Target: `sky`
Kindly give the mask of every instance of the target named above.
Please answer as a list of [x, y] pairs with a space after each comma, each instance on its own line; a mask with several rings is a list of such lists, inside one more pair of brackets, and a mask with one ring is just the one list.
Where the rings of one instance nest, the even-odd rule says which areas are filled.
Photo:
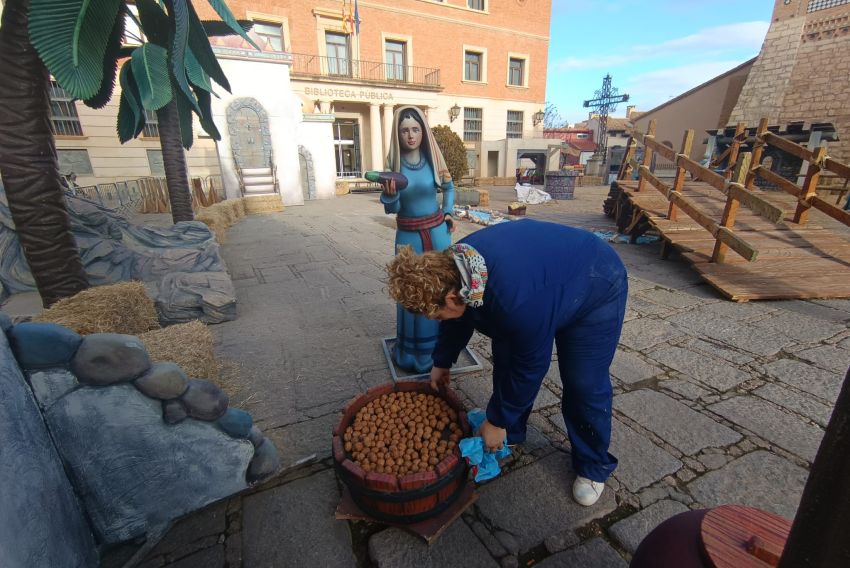
[[606, 74], [612, 75], [612, 85], [622, 94], [630, 94], [630, 101], [619, 105], [611, 116], [625, 116], [625, 105], [636, 105], [638, 111], [647, 111], [670, 99], [735, 67], [758, 54], [768, 28], [774, 4], [772, 0], [597, 0], [553, 0], [552, 7], [546, 100], [556, 106], [562, 118], [571, 124], [586, 119], [588, 110], [582, 107], [583, 100], [595, 98]]

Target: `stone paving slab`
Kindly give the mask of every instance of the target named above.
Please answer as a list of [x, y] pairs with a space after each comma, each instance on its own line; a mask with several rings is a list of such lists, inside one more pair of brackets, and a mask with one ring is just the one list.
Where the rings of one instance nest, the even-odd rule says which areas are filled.
[[630, 554], [634, 554], [641, 541], [655, 528], [664, 521], [675, 515], [690, 510], [684, 504], [670, 500], [662, 500], [616, 523], [609, 528], [609, 532]]
[[707, 473], [688, 484], [687, 488], [691, 494], [702, 506], [714, 507], [726, 504], [739, 504], [763, 509], [793, 520], [808, 475], [807, 471], [785, 459], [765, 451], [759, 450], [743, 456], [735, 460], [718, 470]]
[[722, 447], [736, 442], [742, 437], [738, 433], [666, 395], [648, 390], [642, 390], [614, 396], [614, 408], [660, 437], [687, 455], [692, 455], [707, 447]]
[[420, 537], [398, 528], [390, 528], [372, 535], [369, 541], [369, 556], [378, 568], [444, 568], [452, 566], [463, 566], [467, 568], [495, 568], [499, 566], [478, 538], [462, 519], [457, 519], [430, 548]]
[[727, 365], [726, 361], [739, 365], [745, 365], [755, 360], [753, 355], [742, 351], [728, 344], [717, 342], [711, 342], [696, 338], [685, 341], [682, 346], [686, 347], [694, 351], [704, 353], [723, 359], [721, 365]]
[[619, 459], [618, 466], [614, 473], [615, 478], [626, 486], [630, 491], [635, 492], [656, 482], [669, 475], [673, 474], [682, 467], [682, 462], [648, 440], [620, 421], [615, 419], [613, 423], [610, 453]]
[[843, 380], [841, 375], [815, 367], [793, 359], [779, 359], [763, 366], [767, 373], [785, 383], [812, 394], [829, 403], [834, 403], [837, 399]]
[[686, 332], [676, 328], [667, 321], [647, 318], [640, 318], [625, 323], [621, 334], [620, 343], [625, 346], [637, 351], [645, 349], [668, 341], [686, 336]]
[[830, 338], [847, 329], [847, 325], [809, 316], [791, 311], [781, 310], [770, 314], [765, 318], [752, 324], [756, 328], [779, 332], [804, 343], [818, 342]]
[[833, 406], [825, 404], [813, 399], [807, 394], [801, 394], [790, 389], [776, 384], [768, 384], [753, 391], [754, 394], [799, 414], [813, 421], [822, 427], [826, 428], [833, 410]]
[[[689, 333], [695, 336], [706, 336], [727, 344], [761, 356], [773, 356], [787, 346], [793, 344], [794, 340], [786, 335], [772, 331], [762, 329], [758, 333], [754, 333], [752, 327], [746, 323], [715, 313], [710, 309], [724, 304], [710, 304], [697, 309], [667, 317], [667, 321], [681, 328], [684, 334]], [[759, 312], [761, 316], [766, 316], [768, 312]]]
[[653, 289], [647, 290], [636, 295], [664, 307], [678, 309], [692, 307], [703, 303], [702, 298], [693, 295], [687, 292], [654, 287]]
[[823, 430], [779, 409], [764, 400], [751, 396], [737, 396], [707, 407], [712, 411], [745, 428], [773, 443], [811, 462], [814, 458], [823, 435]]
[[618, 349], [613, 360], [610, 370], [611, 375], [624, 383], [631, 384], [651, 378], [663, 373], [663, 369], [649, 363], [633, 352], [628, 352]]
[[523, 552], [543, 542], [546, 537], [582, 526], [613, 511], [616, 506], [613, 491], [607, 490], [593, 507], [582, 507], [572, 500], [571, 489], [575, 476], [570, 465], [569, 456], [561, 451], [513, 471], [482, 486], [479, 490], [480, 497], [476, 506], [483, 516], [496, 527], [514, 536]]
[[690, 380], [680, 379], [672, 379], [659, 382], [659, 387], [673, 392], [689, 400], [695, 401], [706, 397], [715, 396], [712, 392]]
[[247, 497], [243, 501], [243, 552], [244, 566], [252, 568], [277, 568], [284, 566], [291, 568], [325, 566], [341, 567], [356, 567], [356, 561], [351, 548], [351, 538], [347, 522], [334, 519], [334, 512], [340, 498], [334, 472], [327, 470], [273, 489]]
[[627, 568], [628, 564], [610, 545], [600, 538], [595, 538], [573, 549], [548, 557], [537, 566], [548, 568]]
[[850, 366], [850, 354], [845, 350], [829, 345], [821, 345], [816, 347], [797, 352], [796, 355], [802, 359], [811, 362], [824, 369], [835, 372], [842, 379]]
[[284, 427], [266, 430], [263, 431], [276, 445], [283, 465], [287, 466], [313, 454], [322, 459], [331, 455], [332, 431], [333, 427], [339, 419], [339, 412], [333, 412], [321, 417], [307, 420]]
[[706, 385], [723, 392], [733, 388], [750, 379], [748, 374], [712, 356], [692, 351], [688, 349], [672, 346], [662, 346], [648, 352], [649, 357], [661, 364], [674, 369], [687, 376], [695, 378]]

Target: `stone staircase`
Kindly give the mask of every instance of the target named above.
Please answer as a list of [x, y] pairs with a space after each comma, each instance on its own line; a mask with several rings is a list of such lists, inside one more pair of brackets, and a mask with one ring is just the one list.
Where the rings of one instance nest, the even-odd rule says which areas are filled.
[[275, 172], [271, 166], [264, 168], [249, 168], [241, 169], [240, 173], [243, 195], [252, 195], [278, 193], [278, 187]]

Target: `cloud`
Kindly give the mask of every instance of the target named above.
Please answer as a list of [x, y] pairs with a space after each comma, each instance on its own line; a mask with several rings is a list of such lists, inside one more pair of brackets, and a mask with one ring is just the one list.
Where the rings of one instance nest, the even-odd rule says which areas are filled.
[[720, 61], [697, 62], [686, 65], [657, 70], [625, 78], [619, 92], [625, 92], [631, 94], [631, 104], [636, 104], [641, 111], [645, 111], [655, 107], [741, 64], [740, 60], [724, 60]]
[[610, 68], [664, 56], [686, 56], [696, 54], [710, 54], [715, 56], [723, 53], [749, 51], [754, 53], [759, 51], [769, 26], [769, 22], [752, 21], [705, 28], [686, 36], [651, 45], [636, 45], [621, 53], [610, 54], [584, 58], [568, 57], [555, 61], [553, 67], [560, 71], [585, 69]]

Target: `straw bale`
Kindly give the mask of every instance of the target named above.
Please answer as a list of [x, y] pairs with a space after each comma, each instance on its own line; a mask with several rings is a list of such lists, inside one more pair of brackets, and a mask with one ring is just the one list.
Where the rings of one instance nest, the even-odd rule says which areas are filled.
[[97, 333], [116, 333], [137, 335], [160, 327], [154, 302], [146, 293], [144, 285], [140, 282], [122, 282], [118, 283], [94, 287], [82, 291], [71, 297], [60, 300], [34, 318], [33, 321], [56, 323], [67, 327], [82, 335]]
[[215, 356], [213, 347], [214, 343], [212, 334], [206, 325], [197, 320], [186, 323], [173, 325], [141, 334], [139, 338], [144, 344], [152, 361], [157, 362], [174, 362], [184, 370], [190, 377], [207, 379], [216, 382], [220, 373], [220, 365]]
[[266, 196], [255, 196], [247, 197], [243, 199], [245, 211], [248, 215], [255, 214], [284, 211], [284, 207], [279, 196], [277, 195], [270, 195]]
[[227, 219], [222, 213], [221, 209], [214, 206], [201, 209], [195, 216], [195, 220], [202, 222], [208, 226], [214, 235], [219, 244], [223, 244], [226, 239], [226, 231], [230, 224]]

